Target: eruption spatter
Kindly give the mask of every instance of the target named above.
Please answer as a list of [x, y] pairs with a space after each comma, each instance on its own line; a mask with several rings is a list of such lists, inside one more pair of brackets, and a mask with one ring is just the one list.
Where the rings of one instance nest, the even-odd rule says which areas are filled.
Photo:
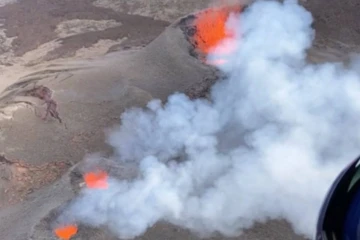
[[77, 225], [74, 224], [72, 225], [61, 226], [55, 229], [54, 232], [57, 237], [62, 240], [69, 240], [77, 233], [78, 229]]
[[312, 15], [292, 0], [286, 0], [281, 3], [277, 1], [256, 1], [239, 15], [230, 17], [229, 27], [234, 29], [237, 42], [241, 42], [241, 47], [230, 54], [226, 66], [219, 66], [229, 77], [213, 86], [210, 100], [199, 99], [191, 100], [183, 94], [173, 94], [164, 105], [158, 100], [151, 101], [145, 109], [131, 109], [123, 114], [121, 126], [114, 129], [108, 141], [115, 149], [114, 159], [121, 163], [128, 160], [138, 164], [140, 173], [136, 179], [125, 181], [109, 178], [109, 188], [102, 190], [85, 190], [67, 209], [79, 222], [94, 226], [106, 226], [121, 238], [132, 238], [140, 235], [157, 222], [163, 220], [191, 230], [205, 236], [215, 232], [228, 236], [238, 236], [244, 229], [252, 227], [255, 222], [263, 222], [269, 219], [285, 219], [290, 222], [296, 232], [311, 238], [315, 231], [317, 215], [326, 192], [332, 181], [345, 165], [357, 155], [360, 148], [360, 107], [359, 103], [360, 89], [359, 74], [356, 70], [348, 69], [339, 64], [309, 65], [306, 61], [306, 51], [311, 45], [314, 33], [311, 27]]
[[[95, 170], [83, 173], [83, 182], [82, 186], [84, 185], [87, 190], [90, 191], [99, 190], [103, 190], [108, 189], [109, 185], [108, 178], [109, 178], [108, 173], [100, 168], [95, 169]], [[65, 217], [62, 218], [65, 218], [66, 223], [55, 224], [54, 233], [59, 239], [64, 240], [69, 240], [74, 236], [76, 235], [78, 231], [78, 227], [76, 223], [69, 221], [69, 219]]]
[[[220, 65], [226, 61], [226, 55], [234, 51], [237, 47], [237, 43], [234, 30], [227, 27], [228, 16], [240, 14], [244, 7], [240, 5], [226, 5], [207, 9], [183, 18], [180, 22], [180, 26], [188, 40], [192, 46], [191, 52], [193, 56], [197, 57], [205, 63], [216, 66]], [[213, 59], [209, 59], [209, 55], [212, 55]], [[217, 58], [214, 58], [215, 54]]]
[[84, 175], [84, 177], [85, 183], [88, 188], [97, 189], [107, 189], [108, 187], [108, 183], [107, 178], [108, 180], [108, 175], [105, 171], [101, 170], [96, 170], [98, 171], [89, 172]]

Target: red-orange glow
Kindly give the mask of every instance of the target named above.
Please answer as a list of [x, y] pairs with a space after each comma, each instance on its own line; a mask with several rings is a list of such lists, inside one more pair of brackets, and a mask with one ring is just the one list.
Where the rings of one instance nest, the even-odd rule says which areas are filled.
[[89, 172], [84, 175], [84, 180], [88, 188], [97, 189], [107, 189], [108, 187], [108, 175], [105, 171], [99, 170], [100, 171]]
[[69, 240], [77, 233], [78, 229], [76, 225], [67, 225], [65, 226], [59, 227], [54, 230], [56, 236], [61, 239], [64, 240]]
[[[231, 31], [226, 27], [226, 23], [231, 13], [238, 13], [242, 10], [241, 6], [224, 6], [226, 7], [211, 8], [203, 11], [197, 14], [194, 21], [196, 28], [196, 33], [192, 40], [195, 44], [198, 50], [202, 53], [207, 55], [210, 54], [214, 54], [214, 50], [216, 50], [216, 54], [228, 54], [234, 51], [236, 47], [235, 41], [230, 41], [235, 38], [235, 32]], [[222, 44], [219, 43], [227, 39], [231, 40], [225, 42]], [[225, 61], [225, 59], [222, 59], [221, 62]]]

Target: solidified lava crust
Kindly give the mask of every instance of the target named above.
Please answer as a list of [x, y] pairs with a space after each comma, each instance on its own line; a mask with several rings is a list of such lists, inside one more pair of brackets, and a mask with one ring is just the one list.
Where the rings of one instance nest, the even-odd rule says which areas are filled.
[[189, 53], [192, 57], [199, 58], [199, 53], [196, 52], [197, 47], [197, 43], [196, 41], [192, 41], [192, 39], [195, 35], [197, 31], [197, 28], [195, 24], [194, 23], [195, 18], [196, 20], [196, 16], [193, 14], [191, 14], [181, 19], [178, 25], [178, 26], [183, 32], [186, 39], [191, 45], [190, 50], [189, 48]]

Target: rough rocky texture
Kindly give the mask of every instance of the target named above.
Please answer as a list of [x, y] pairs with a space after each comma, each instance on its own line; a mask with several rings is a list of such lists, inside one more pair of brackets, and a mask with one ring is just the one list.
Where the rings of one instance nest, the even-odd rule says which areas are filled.
[[[218, 72], [203, 65], [189, 53], [191, 48], [178, 25], [169, 23], [184, 15], [207, 6], [213, 1], [197, 1], [195, 6], [189, 5], [194, 1], [168, 0], [132, 1], [92, 0], [21, 0], [0, 8], [1, 21], [0, 38], [0, 107], [2, 111], [0, 125], [0, 201], [4, 205], [0, 210], [0, 240], [55, 239], [51, 231], [51, 222], [56, 214], [79, 190], [81, 161], [86, 153], [101, 151], [108, 155], [112, 151], [105, 143], [105, 129], [119, 122], [119, 116], [127, 108], [134, 106], [143, 106], [152, 98], [164, 99], [174, 91], [183, 91], [194, 97], [204, 96], [216, 78]], [[357, 51], [360, 38], [358, 7], [358, 0], [342, 2], [333, 0], [301, 1], [315, 16], [315, 27], [317, 31], [315, 46], [310, 52], [309, 59], [314, 62], [344, 60], [349, 52]], [[54, 91], [53, 98], [57, 102], [62, 124], [50, 119], [43, 121], [35, 115], [32, 108], [23, 108], [19, 103], [28, 101], [41, 107], [42, 101], [24, 93], [42, 85]], [[266, 224], [258, 225], [237, 239], [299, 239], [285, 222], [273, 221]], [[171, 225], [160, 223], [138, 239], [199, 239], [195, 235]], [[75, 239], [93, 240], [114, 239], [105, 229], [93, 229], [82, 227]], [[130, 166], [124, 166], [121, 172], [123, 177], [130, 177], [135, 170]], [[8, 205], [9, 198], [14, 194], [16, 201], [17, 205]], [[71, 29], [65, 34], [58, 30], [71, 25]], [[15, 187], [10, 195], [7, 190], [10, 186], [21, 186], [19, 190]], [[90, 25], [95, 21], [104, 23], [95, 28]], [[219, 235], [212, 239], [224, 239]], [[107, 24], [116, 22], [120, 25]]]

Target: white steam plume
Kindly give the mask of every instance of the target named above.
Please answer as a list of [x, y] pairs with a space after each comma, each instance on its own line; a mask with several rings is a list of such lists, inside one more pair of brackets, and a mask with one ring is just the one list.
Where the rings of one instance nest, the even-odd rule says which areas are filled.
[[238, 40], [240, 47], [231, 57], [223, 70], [230, 76], [213, 87], [211, 102], [206, 100], [189, 100], [184, 94], [173, 94], [164, 106], [158, 101], [149, 102], [147, 110], [135, 109], [123, 113], [121, 126], [112, 133], [109, 140], [116, 150], [116, 158], [120, 161], [139, 161], [140, 176], [134, 181], [119, 181], [111, 179], [109, 189], [84, 192], [69, 209], [78, 220], [95, 226], [106, 225], [120, 237], [131, 238], [142, 234], [157, 221], [164, 220], [203, 234], [218, 232], [227, 236], [237, 235], [257, 222], [282, 218], [290, 222], [296, 232], [311, 238], [314, 234], [318, 212], [328, 188], [336, 176], [348, 162], [354, 159], [360, 151], [360, 90], [359, 73], [338, 64], [311, 65], [305, 62], [306, 49], [310, 47], [313, 39], [312, 20], [311, 14], [293, 0], [287, 0], [282, 3], [274, 1], [256, 1], [240, 16], [232, 16], [229, 25], [236, 28], [239, 34]]

